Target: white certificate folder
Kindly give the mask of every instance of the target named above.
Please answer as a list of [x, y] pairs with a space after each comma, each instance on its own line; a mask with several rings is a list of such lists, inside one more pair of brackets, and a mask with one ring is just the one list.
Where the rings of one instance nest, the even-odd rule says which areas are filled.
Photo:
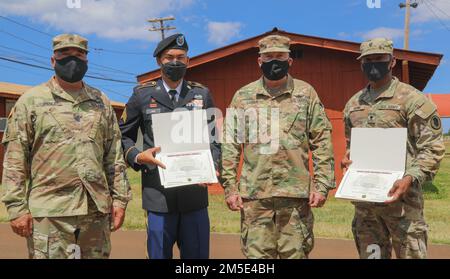
[[352, 163], [343, 178], [336, 193], [335, 197], [349, 200], [371, 202], [384, 202], [390, 199], [388, 193], [395, 181], [402, 178], [405, 172], [406, 156], [407, 132], [407, 128], [353, 128], [351, 132], [350, 159]]
[[209, 128], [207, 124], [207, 116], [205, 110], [182, 110], [169, 113], [164, 113], [152, 114], [152, 127], [155, 146], [161, 147], [161, 152], [154, 157], [165, 165], [167, 169], [158, 168], [161, 184], [166, 188], [205, 183], [216, 183], [218, 182], [210, 148], [209, 132]]

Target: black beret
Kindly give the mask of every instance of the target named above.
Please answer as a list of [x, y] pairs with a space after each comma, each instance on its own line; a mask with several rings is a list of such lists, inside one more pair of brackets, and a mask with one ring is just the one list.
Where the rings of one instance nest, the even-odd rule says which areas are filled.
[[161, 53], [162, 52], [167, 49], [180, 49], [188, 51], [188, 45], [183, 34], [175, 34], [166, 38], [159, 42], [153, 54], [153, 57], [158, 57]]

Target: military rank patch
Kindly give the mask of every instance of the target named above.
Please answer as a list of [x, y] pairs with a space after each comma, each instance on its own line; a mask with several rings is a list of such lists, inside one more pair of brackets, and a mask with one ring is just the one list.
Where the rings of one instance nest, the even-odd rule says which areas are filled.
[[431, 118], [430, 123], [431, 127], [436, 130], [440, 130], [441, 128], [441, 120], [439, 116], [435, 115]]

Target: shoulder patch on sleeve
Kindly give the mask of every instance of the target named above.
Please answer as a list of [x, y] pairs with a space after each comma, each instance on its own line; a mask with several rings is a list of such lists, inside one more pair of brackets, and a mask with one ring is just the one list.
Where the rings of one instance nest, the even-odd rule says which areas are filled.
[[415, 114], [422, 118], [422, 119], [426, 119], [430, 117], [436, 110], [436, 108], [431, 102], [427, 101], [428, 102], [424, 102], [421, 106], [416, 109]]
[[192, 87], [197, 87], [206, 89], [206, 85], [205, 87], [203, 84], [196, 82], [191, 81], [187, 81], [188, 85]]
[[430, 126], [435, 130], [440, 130], [442, 125], [440, 117], [437, 115], [433, 115], [431, 119], [430, 120]]

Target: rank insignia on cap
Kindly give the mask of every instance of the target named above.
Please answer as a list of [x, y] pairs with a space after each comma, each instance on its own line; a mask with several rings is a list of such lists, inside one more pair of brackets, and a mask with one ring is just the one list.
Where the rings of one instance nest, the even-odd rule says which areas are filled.
[[182, 46], [184, 45], [185, 40], [183, 35], [179, 36], [178, 36], [176, 40], [177, 45], [181, 47]]

